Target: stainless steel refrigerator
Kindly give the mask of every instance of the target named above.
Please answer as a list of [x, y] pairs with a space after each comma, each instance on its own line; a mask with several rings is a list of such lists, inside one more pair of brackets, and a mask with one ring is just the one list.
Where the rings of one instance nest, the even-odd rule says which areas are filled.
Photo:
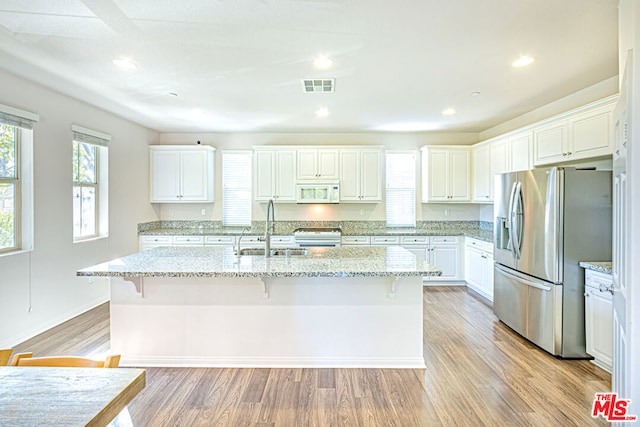
[[547, 168], [496, 175], [494, 190], [494, 311], [500, 320], [512, 329], [551, 354], [565, 358], [589, 358], [585, 350], [584, 303], [584, 270], [578, 266], [580, 261], [610, 261], [612, 244], [612, 175], [610, 171], [580, 170], [565, 168]]

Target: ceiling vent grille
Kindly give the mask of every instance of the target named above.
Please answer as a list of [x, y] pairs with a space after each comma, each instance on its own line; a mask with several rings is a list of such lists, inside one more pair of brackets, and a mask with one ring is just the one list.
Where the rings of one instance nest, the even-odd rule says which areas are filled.
[[335, 83], [335, 79], [302, 79], [303, 91], [306, 93], [330, 93], [334, 92]]

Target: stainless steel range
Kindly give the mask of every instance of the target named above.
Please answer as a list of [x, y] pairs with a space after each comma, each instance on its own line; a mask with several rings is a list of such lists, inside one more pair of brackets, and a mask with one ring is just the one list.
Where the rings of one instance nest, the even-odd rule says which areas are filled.
[[293, 232], [297, 246], [304, 247], [336, 247], [340, 246], [341, 240], [341, 228], [318, 227], [313, 228], [298, 228]]

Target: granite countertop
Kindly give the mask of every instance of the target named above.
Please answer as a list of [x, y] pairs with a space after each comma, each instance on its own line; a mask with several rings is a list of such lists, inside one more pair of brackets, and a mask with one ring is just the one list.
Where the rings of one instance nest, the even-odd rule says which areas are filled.
[[[493, 232], [489, 230], [470, 227], [462, 227], [458, 228], [448, 228], [444, 229], [440, 228], [350, 228], [342, 231], [342, 236], [384, 236], [388, 235], [399, 236], [467, 236], [490, 242], [493, 242]], [[222, 227], [218, 228], [163, 228], [151, 229], [139, 232], [139, 235], [169, 235], [192, 236], [230, 235], [237, 236], [241, 235], [243, 231], [242, 227]], [[245, 235], [264, 235], [264, 227], [254, 227], [244, 232]], [[293, 230], [276, 230], [275, 235], [289, 235], [293, 233]]]
[[266, 258], [262, 256], [245, 256], [237, 257], [232, 247], [161, 247], [138, 253], [83, 269], [77, 272], [77, 276], [130, 277], [368, 277], [421, 276], [441, 276], [441, 271], [431, 265], [416, 258], [414, 254], [398, 246], [382, 247], [364, 247], [310, 248], [308, 255], [287, 257], [277, 256]]
[[612, 262], [598, 262], [588, 261], [584, 261], [579, 263], [580, 267], [591, 270], [607, 274], [612, 274]]

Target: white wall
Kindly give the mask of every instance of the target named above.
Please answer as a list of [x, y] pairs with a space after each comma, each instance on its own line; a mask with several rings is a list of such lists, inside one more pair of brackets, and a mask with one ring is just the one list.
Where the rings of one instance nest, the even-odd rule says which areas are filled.
[[[100, 279], [89, 285], [88, 279], [75, 277], [75, 270], [137, 251], [137, 223], [156, 220], [157, 216], [148, 201], [148, 144], [158, 141], [157, 133], [79, 101], [59, 94], [0, 70], [0, 103], [37, 113], [41, 118], [34, 128], [34, 171], [35, 237], [33, 252], [0, 256], [0, 347], [12, 346], [30, 337], [107, 300], [109, 295], [106, 279]], [[113, 135], [109, 150], [109, 237], [88, 242], [73, 244], [72, 239], [71, 127], [72, 123]]]
[[[373, 145], [382, 146], [386, 149], [418, 149], [425, 145], [471, 145], [478, 141], [476, 133], [377, 133], [355, 132], [353, 133], [165, 133], [160, 135], [160, 143], [165, 144], [194, 145], [198, 142], [216, 147], [215, 178], [215, 202], [211, 204], [164, 204], [156, 206], [160, 218], [164, 220], [218, 220], [222, 219], [221, 188], [221, 157], [219, 151], [225, 149], [250, 149], [254, 146], [269, 145]], [[276, 220], [385, 220], [385, 203], [356, 204], [352, 203], [343, 203], [338, 205], [316, 205], [276, 204]], [[423, 204], [419, 203], [417, 207], [417, 218], [423, 220], [478, 220], [478, 206], [471, 204]], [[253, 220], [263, 220], [266, 214], [265, 204], [254, 203], [252, 211]], [[418, 178], [420, 175], [420, 165], [418, 164]], [[418, 200], [421, 194], [418, 186]], [[418, 162], [420, 154], [417, 150]], [[206, 215], [201, 214], [203, 208]]]

